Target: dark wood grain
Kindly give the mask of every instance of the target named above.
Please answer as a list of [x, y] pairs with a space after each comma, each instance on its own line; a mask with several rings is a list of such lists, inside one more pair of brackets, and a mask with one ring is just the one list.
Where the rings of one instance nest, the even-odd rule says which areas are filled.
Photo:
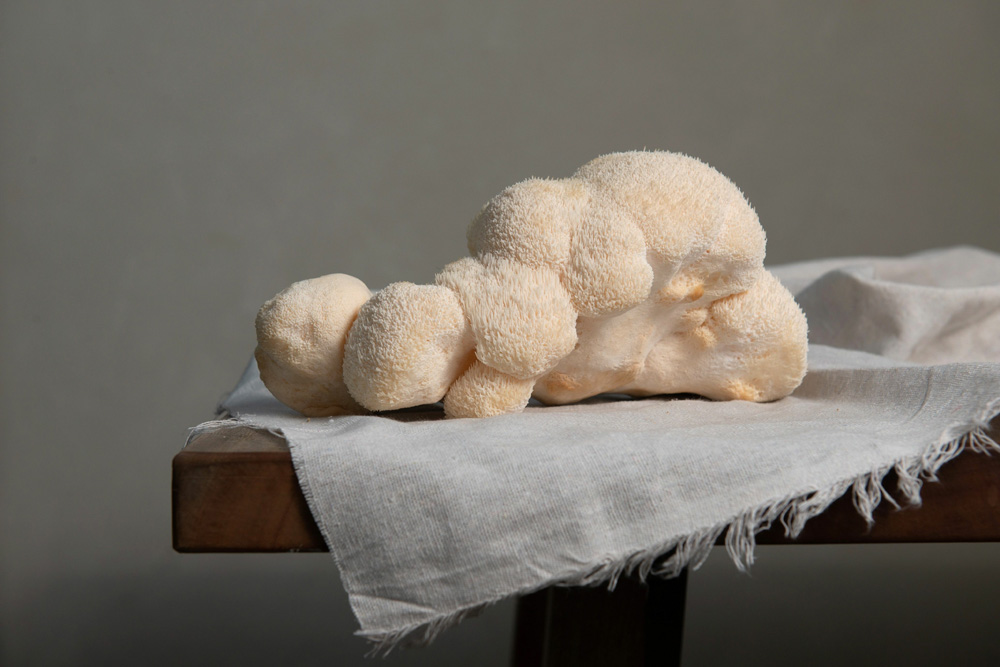
[[284, 439], [268, 432], [238, 427], [218, 429], [198, 436], [174, 457], [172, 489], [174, 549], [183, 552], [246, 552], [325, 551], [326, 546], [296, 479], [289, 449]]
[[[279, 436], [246, 428], [224, 428], [202, 434], [175, 456], [173, 463], [173, 497], [174, 547], [179, 551], [277, 552], [282, 551], [323, 551], [327, 549], [296, 480], [287, 443]], [[810, 521], [796, 541], [787, 539], [779, 525], [758, 535], [759, 544], [821, 544], [903, 542], [957, 542], [1000, 541], [1000, 456], [989, 456], [968, 452], [941, 468], [940, 481], [924, 483], [922, 506], [897, 510], [884, 501], [875, 512], [875, 525], [869, 530], [847, 496], [834, 503], [826, 512]], [[892, 473], [884, 484], [890, 492], [896, 488]], [[992, 436], [999, 437], [996, 421]]]

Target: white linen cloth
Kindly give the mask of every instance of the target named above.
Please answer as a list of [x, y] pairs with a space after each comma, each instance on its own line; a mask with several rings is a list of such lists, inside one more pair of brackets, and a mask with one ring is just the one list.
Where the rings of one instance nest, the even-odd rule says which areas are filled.
[[739, 567], [753, 562], [754, 533], [780, 518], [792, 534], [848, 489], [867, 518], [884, 494], [880, 478], [894, 467], [901, 476], [897, 499], [918, 503], [921, 482], [967, 446], [984, 449], [996, 446], [981, 431], [1000, 409], [1000, 255], [972, 248], [953, 248], [902, 258], [851, 258], [802, 263], [771, 269], [796, 296], [810, 324], [809, 373], [794, 395], [769, 404], [663, 397], [638, 400], [600, 398], [564, 407], [529, 406], [523, 413], [487, 419], [430, 419], [414, 413], [307, 420], [275, 401], [261, 384], [253, 363], [222, 406], [240, 424], [280, 431], [289, 442], [300, 483], [339, 569], [363, 635], [387, 648], [411, 633], [426, 639], [488, 603], [555, 584], [613, 583], [623, 571], [670, 575], [701, 562], [722, 532]]

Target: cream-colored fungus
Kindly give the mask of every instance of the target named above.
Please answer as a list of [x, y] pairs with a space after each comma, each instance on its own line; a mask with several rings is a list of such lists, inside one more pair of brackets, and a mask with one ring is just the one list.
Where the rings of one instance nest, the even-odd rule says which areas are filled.
[[545, 403], [568, 403], [608, 391], [641, 396], [685, 392], [722, 400], [770, 401], [790, 394], [801, 382], [806, 370], [806, 319], [788, 291], [763, 268], [765, 236], [753, 209], [733, 182], [699, 160], [676, 153], [643, 151], [605, 155], [586, 164], [568, 179], [529, 179], [508, 188], [488, 202], [467, 230], [471, 256], [447, 265], [430, 286], [395, 283], [372, 295], [358, 279], [337, 274], [295, 284], [265, 304], [257, 317], [257, 358], [263, 382], [278, 399], [309, 417], [395, 409], [443, 400], [448, 417], [483, 417], [521, 411], [532, 395]]

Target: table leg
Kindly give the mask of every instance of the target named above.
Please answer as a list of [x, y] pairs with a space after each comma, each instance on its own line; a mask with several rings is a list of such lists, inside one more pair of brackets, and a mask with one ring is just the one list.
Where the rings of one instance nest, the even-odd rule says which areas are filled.
[[680, 665], [687, 571], [673, 579], [650, 578], [645, 584], [631, 577], [621, 579], [613, 592], [604, 587], [551, 587], [523, 597], [518, 601], [513, 664], [517, 667], [605, 666]]

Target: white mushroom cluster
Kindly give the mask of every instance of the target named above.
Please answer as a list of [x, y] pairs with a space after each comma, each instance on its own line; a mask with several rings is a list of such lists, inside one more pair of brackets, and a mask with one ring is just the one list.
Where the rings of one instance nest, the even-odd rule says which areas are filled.
[[396, 409], [441, 401], [448, 417], [485, 417], [522, 411], [531, 396], [550, 404], [563, 404], [610, 392], [642, 396], [688, 392], [719, 400], [769, 401], [789, 395], [801, 382], [806, 370], [806, 319], [788, 291], [763, 267], [765, 236], [755, 212], [732, 181], [699, 160], [675, 153], [642, 151], [610, 154], [594, 159], [567, 179], [529, 179], [508, 188], [488, 202], [467, 230], [471, 256], [447, 265], [430, 285], [396, 282], [373, 294], [357, 279], [340, 273], [296, 283], [263, 305], [257, 317], [257, 360], [262, 380], [276, 398], [305, 415], [318, 416]]

